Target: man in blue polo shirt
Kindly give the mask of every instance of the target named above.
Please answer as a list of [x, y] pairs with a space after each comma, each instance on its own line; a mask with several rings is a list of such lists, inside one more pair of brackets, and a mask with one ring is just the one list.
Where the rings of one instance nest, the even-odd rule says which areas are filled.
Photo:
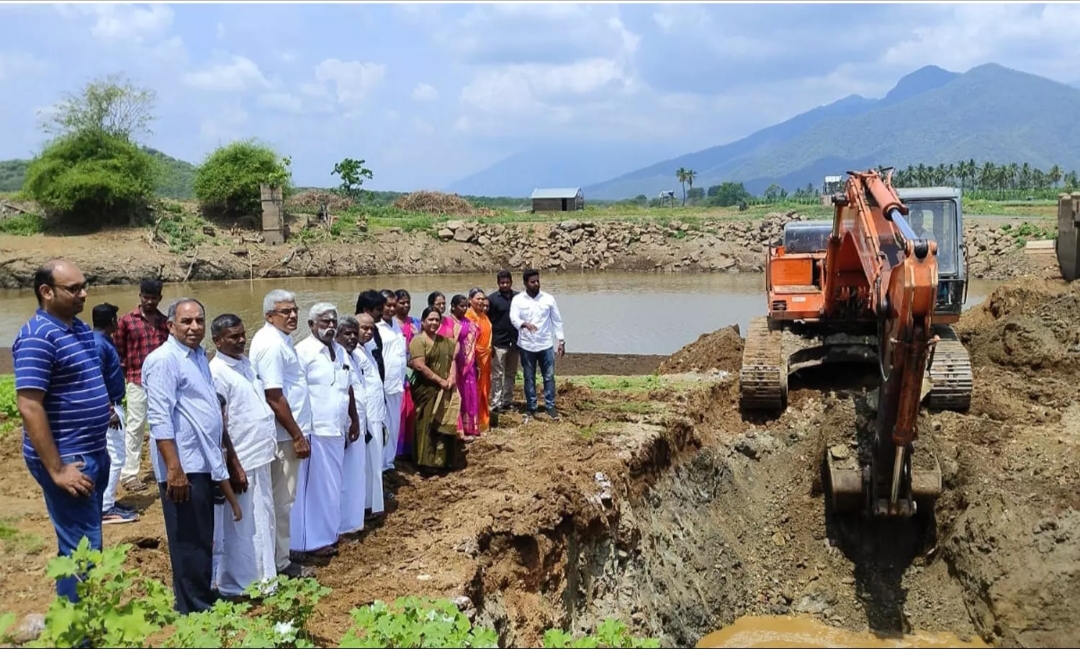
[[[91, 328], [75, 316], [84, 309], [87, 282], [82, 272], [72, 263], [62, 260], [51, 260], [37, 270], [33, 282], [39, 308], [19, 332], [12, 347], [17, 405], [24, 427], [23, 452], [28, 469], [42, 488], [48, 512], [56, 532], [60, 556], [70, 555], [85, 536], [93, 549], [102, 549], [102, 527], [101, 510], [110, 467], [106, 438], [111, 415], [109, 396], [102, 374]], [[76, 578], [67, 578], [57, 582], [57, 595], [77, 601]]]

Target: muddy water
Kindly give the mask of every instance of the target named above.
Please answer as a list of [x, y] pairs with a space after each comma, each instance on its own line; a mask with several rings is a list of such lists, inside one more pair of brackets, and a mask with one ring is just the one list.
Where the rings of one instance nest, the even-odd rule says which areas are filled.
[[[764, 277], [760, 274], [682, 274], [606, 273], [598, 274], [542, 274], [542, 288], [556, 296], [564, 321], [568, 352], [640, 354], [671, 354], [704, 333], [736, 323], [744, 333], [750, 317], [765, 314]], [[449, 299], [456, 293], [466, 294], [472, 286], [495, 290], [493, 275], [387, 276], [344, 278], [304, 278], [246, 281], [194, 282], [184, 285], [166, 285], [162, 311], [169, 300], [182, 295], [195, 296], [205, 303], [210, 318], [225, 312], [234, 312], [249, 324], [262, 321], [261, 300], [268, 291], [279, 287], [295, 292], [302, 311], [318, 301], [332, 301], [344, 312], [353, 313], [358, 292], [370, 288], [405, 288], [413, 297], [412, 315], [419, 317], [430, 291], [439, 290]], [[0, 347], [10, 346], [19, 328], [37, 305], [32, 292], [27, 290], [0, 290]], [[106, 301], [121, 307], [123, 312], [136, 306], [137, 286], [93, 286], [82, 317], [89, 322], [92, 306]], [[982, 301], [997, 283], [976, 281], [969, 286], [968, 308]], [[302, 324], [299, 335], [307, 336], [306, 326]], [[523, 288], [518, 277], [514, 288]]]
[[737, 620], [732, 624], [703, 638], [696, 646], [702, 648], [742, 647], [753, 648], [778, 647], [902, 647], [925, 648], [952, 647], [988, 647], [979, 638], [963, 641], [952, 634], [913, 633], [895, 637], [866, 633], [858, 633], [835, 628], [809, 618], [747, 616]]

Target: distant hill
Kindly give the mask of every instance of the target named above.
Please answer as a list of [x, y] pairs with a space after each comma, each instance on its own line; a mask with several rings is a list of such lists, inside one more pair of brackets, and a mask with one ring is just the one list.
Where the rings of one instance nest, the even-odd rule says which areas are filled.
[[583, 189], [587, 199], [621, 199], [676, 188], [675, 170], [681, 166], [697, 171], [695, 186], [705, 187], [725, 181], [741, 181], [751, 193], [759, 193], [774, 182], [789, 190], [811, 184], [819, 186], [823, 176], [874, 165], [896, 166], [949, 163], [966, 158], [1001, 163], [1022, 161], [1044, 169], [1057, 164], [1069, 169], [1080, 167], [1080, 88], [988, 63], [959, 74], [929, 65], [906, 76], [883, 98], [877, 101], [855, 96], [812, 110], [736, 142], [673, 158]]
[[642, 145], [617, 143], [538, 146], [512, 155], [483, 170], [449, 184], [443, 190], [463, 195], [486, 196], [528, 197], [537, 187], [577, 187], [599, 182], [634, 169], [659, 157], [674, 153], [678, 150], [661, 142]]
[[[175, 158], [149, 147], [143, 147], [160, 165], [155, 190], [156, 196], [181, 200], [194, 199], [193, 184], [195, 165]], [[0, 192], [12, 192], [21, 190], [30, 160], [14, 159], [0, 162]]]

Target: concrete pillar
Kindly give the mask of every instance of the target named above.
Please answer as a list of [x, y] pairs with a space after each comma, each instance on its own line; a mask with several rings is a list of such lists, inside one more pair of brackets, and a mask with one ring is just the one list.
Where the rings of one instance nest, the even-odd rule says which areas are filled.
[[282, 191], [280, 187], [272, 187], [266, 184], [260, 184], [262, 211], [262, 229], [265, 242], [271, 245], [282, 245], [285, 241], [285, 216]]

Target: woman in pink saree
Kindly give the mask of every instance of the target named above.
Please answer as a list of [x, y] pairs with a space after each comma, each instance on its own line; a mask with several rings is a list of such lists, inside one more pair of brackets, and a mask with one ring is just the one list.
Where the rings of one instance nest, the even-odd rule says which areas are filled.
[[468, 437], [476, 437], [480, 436], [479, 425], [479, 409], [476, 360], [476, 340], [478, 332], [477, 326], [465, 317], [469, 306], [468, 299], [463, 295], [457, 294], [451, 301], [451, 319], [457, 332], [458, 352], [456, 359], [457, 385], [461, 398], [461, 410], [458, 421], [458, 429]]
[[[415, 404], [412, 397], [411, 383], [407, 380], [405, 386], [402, 403], [401, 425], [397, 453], [399, 457], [411, 457], [416, 417]], [[406, 349], [410, 345], [414, 336], [420, 333], [420, 323], [418, 319], [410, 316], [411, 304], [411, 295], [404, 289], [396, 290], [397, 306], [395, 314], [406, 341]]]

